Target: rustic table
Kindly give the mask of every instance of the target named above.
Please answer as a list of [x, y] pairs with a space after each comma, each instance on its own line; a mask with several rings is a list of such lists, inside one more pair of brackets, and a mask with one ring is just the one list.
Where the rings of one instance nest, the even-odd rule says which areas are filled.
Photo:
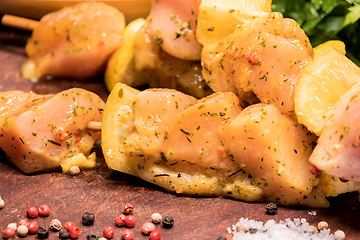
[[[98, 163], [95, 169], [81, 172], [79, 176], [73, 177], [56, 172], [33, 175], [24, 175], [7, 160], [5, 153], [0, 152], [0, 195], [5, 201], [5, 207], [0, 210], [0, 228], [1, 232], [10, 222], [16, 222], [26, 217], [26, 211], [29, 206], [49, 205], [52, 211], [49, 217], [35, 219], [43, 226], [48, 226], [52, 219], [58, 218], [63, 224], [68, 221], [73, 221], [80, 227], [81, 233], [79, 239], [84, 239], [91, 233], [102, 235], [102, 230], [107, 226], [114, 226], [115, 234], [114, 239], [121, 239], [121, 233], [125, 227], [116, 227], [113, 219], [122, 212], [122, 206], [128, 202], [134, 205], [134, 216], [138, 219], [133, 231], [136, 239], [149, 239], [141, 231], [141, 227], [144, 222], [148, 221], [152, 213], [158, 212], [164, 216], [169, 215], [173, 216], [175, 220], [174, 227], [167, 229], [157, 224], [156, 229], [161, 231], [163, 239], [216, 239], [221, 235], [231, 239], [231, 235], [227, 233], [227, 228], [236, 223], [241, 217], [264, 221], [271, 219], [278, 221], [288, 218], [306, 218], [309, 223], [315, 225], [322, 220], [328, 221], [332, 233], [341, 228], [346, 234], [346, 239], [360, 239], [360, 225], [357, 218], [360, 214], [360, 205], [357, 193], [343, 195], [330, 200], [332, 206], [328, 209], [309, 209], [279, 208], [278, 214], [272, 216], [265, 214], [265, 203], [246, 203], [221, 197], [207, 198], [182, 196], [165, 192], [158, 187], [135, 177], [110, 170], [106, 167], [101, 153], [100, 146], [95, 146], [98, 156]], [[64, 79], [56, 80], [42, 80], [38, 82], [31, 82], [22, 78], [20, 74], [20, 65], [26, 58], [24, 49], [29, 33], [15, 30], [8, 28], [0, 27], [0, 91], [18, 90], [33, 91], [40, 94], [49, 93], [56, 93], [62, 90], [73, 87], [79, 87], [98, 93], [105, 101], [108, 93], [101, 79], [90, 82], [77, 82]], [[95, 213], [95, 223], [91, 226], [82, 226], [81, 217], [87, 211]], [[49, 239], [58, 239], [58, 234], [51, 231]], [[36, 239], [36, 235], [29, 235], [25, 239]]]

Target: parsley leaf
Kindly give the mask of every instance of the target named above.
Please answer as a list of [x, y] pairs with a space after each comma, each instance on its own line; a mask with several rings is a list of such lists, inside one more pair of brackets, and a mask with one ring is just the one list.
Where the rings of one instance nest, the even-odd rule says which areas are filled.
[[344, 42], [346, 46], [347, 56], [350, 59], [360, 67], [360, 61], [359, 57], [360, 49], [360, 20], [360, 0], [291, 0], [272, 0], [272, 11], [277, 12], [281, 12], [285, 17], [294, 19], [306, 33], [314, 47], [328, 40], [340, 40]]

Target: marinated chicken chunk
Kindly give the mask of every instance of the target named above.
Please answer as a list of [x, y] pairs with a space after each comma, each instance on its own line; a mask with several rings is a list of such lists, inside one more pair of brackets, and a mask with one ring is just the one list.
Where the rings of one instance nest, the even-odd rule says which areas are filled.
[[187, 106], [195, 103], [196, 99], [177, 91], [169, 90], [153, 90], [146, 90], [137, 94], [134, 103], [134, 130], [132, 134], [127, 137], [123, 145], [124, 153], [130, 156], [138, 156], [138, 154], [161, 159], [161, 150], [164, 140], [167, 135], [166, 129], [175, 116]]
[[134, 56], [135, 68], [144, 74], [144, 78], [150, 87], [155, 88], [159, 88], [157, 87], [175, 89], [191, 95], [197, 98], [201, 98], [214, 92], [211, 89], [206, 83], [202, 75], [202, 69], [200, 61], [190, 60], [186, 60], [175, 57], [165, 52], [161, 45], [157, 43], [157, 39], [154, 37], [150, 28], [150, 24], [148, 22], [143, 25], [141, 30], [137, 32], [134, 42]]
[[26, 52], [28, 59], [22, 64], [22, 74], [25, 78], [35, 80], [48, 75], [56, 77], [67, 77], [77, 79], [87, 79], [95, 77], [104, 70], [106, 62], [113, 51], [119, 47], [122, 41], [122, 31], [125, 25], [124, 15], [115, 8], [106, 4], [97, 2], [88, 2], [66, 7], [56, 12], [45, 15], [40, 21], [38, 26], [33, 30], [32, 35], [26, 45]]
[[200, 54], [202, 47], [198, 42], [196, 38], [197, 17], [199, 12], [199, 6], [202, 0], [184, 0], [180, 1], [166, 0], [151, 0], [151, 10], [148, 17], [149, 27], [150, 27], [152, 36], [156, 41], [164, 50], [164, 51], [173, 56], [180, 59], [191, 60], [200, 60]]
[[220, 91], [228, 91], [233, 92], [239, 96], [242, 100], [247, 101], [247, 92], [253, 92], [264, 103], [271, 103], [276, 105], [283, 113], [290, 114], [294, 114], [294, 92], [296, 84], [305, 65], [312, 59], [313, 55], [312, 47], [307, 37], [304, 32], [295, 21], [283, 18], [280, 13], [271, 13], [267, 15], [260, 16], [253, 20], [245, 23], [234, 31], [227, 39], [218, 43], [206, 45], [202, 51], [202, 57], [203, 75], [207, 83], [215, 92]]
[[325, 127], [318, 140], [318, 144], [315, 148], [313, 153], [310, 158], [310, 162], [314, 164], [318, 168], [328, 174], [352, 181], [360, 182], [360, 120], [360, 83], [356, 83], [346, 92], [334, 106], [334, 111], [331, 117], [326, 123]]
[[1, 107], [0, 112], [0, 146], [12, 163], [24, 173], [33, 173], [48, 170], [52, 170], [61, 166], [64, 173], [68, 172], [71, 166], [75, 165], [86, 168], [91, 168], [95, 166], [96, 158], [95, 154], [91, 153], [92, 146], [100, 139], [100, 133], [89, 130], [86, 127], [89, 121], [102, 121], [102, 112], [105, 104], [101, 98], [95, 94], [81, 89], [73, 88], [54, 95], [38, 95], [32, 92], [27, 93], [19, 91], [1, 93], [0, 103]]
[[247, 108], [235, 118], [226, 123], [220, 131], [224, 146], [241, 170], [249, 174], [249, 178], [253, 181], [253, 184], [261, 189], [263, 199], [272, 202], [279, 202], [284, 205], [293, 205], [300, 204], [317, 205], [322, 206], [326, 201], [321, 192], [317, 193], [315, 189], [319, 182], [318, 178], [310, 172], [310, 166], [309, 157], [316, 143], [317, 137], [309, 132], [306, 128], [289, 117], [281, 113], [274, 105], [257, 104]]

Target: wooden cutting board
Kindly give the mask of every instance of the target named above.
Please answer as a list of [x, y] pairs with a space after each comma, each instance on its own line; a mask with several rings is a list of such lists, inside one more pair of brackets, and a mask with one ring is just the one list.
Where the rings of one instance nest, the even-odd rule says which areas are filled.
[[[101, 152], [100, 146], [95, 146], [98, 156], [98, 164], [94, 170], [82, 171], [78, 177], [72, 177], [58, 172], [33, 175], [24, 175], [7, 161], [5, 153], [0, 152], [0, 196], [5, 200], [5, 207], [0, 210], [0, 228], [1, 232], [10, 222], [17, 222], [21, 219], [26, 217], [26, 211], [29, 206], [49, 205], [51, 212], [49, 217], [35, 219], [43, 226], [48, 226], [51, 220], [55, 218], [59, 219], [63, 224], [68, 221], [74, 222], [80, 227], [81, 233], [79, 239], [85, 239], [91, 232], [102, 237], [102, 230], [108, 226], [114, 227], [115, 233], [114, 239], [121, 239], [121, 233], [125, 228], [115, 226], [114, 218], [121, 214], [123, 205], [129, 202], [134, 205], [134, 216], [138, 219], [133, 230], [136, 239], [149, 239], [140, 232], [143, 222], [149, 221], [152, 213], [157, 212], [164, 216], [169, 215], [174, 217], [175, 221], [173, 228], [167, 229], [157, 224], [156, 229], [161, 231], [163, 239], [216, 239], [220, 236], [224, 236], [228, 239], [233, 238], [227, 232], [227, 228], [232, 226], [242, 217], [265, 222], [270, 219], [278, 221], [290, 218], [305, 218], [311, 224], [317, 225], [318, 222], [324, 220], [328, 222], [332, 233], [341, 228], [346, 234], [346, 239], [360, 239], [360, 225], [357, 220], [360, 215], [360, 205], [357, 193], [348, 194], [335, 198], [329, 199], [332, 206], [328, 209], [300, 209], [279, 207], [278, 214], [273, 216], [267, 215], [264, 207], [266, 203], [246, 203], [221, 197], [207, 198], [182, 196], [166, 192], [156, 186], [129, 175], [109, 170], [104, 162]], [[18, 31], [0, 26], [0, 91], [19, 90], [27, 91], [31, 90], [39, 94], [54, 93], [73, 87], [80, 87], [98, 93], [105, 101], [108, 93], [101, 79], [91, 82], [75, 82], [64, 79], [56, 80], [44, 80], [34, 83], [23, 79], [20, 74], [20, 65], [26, 58], [24, 49], [29, 33]], [[95, 223], [91, 226], [82, 226], [81, 217], [87, 211], [95, 213]], [[50, 232], [50, 239], [58, 239], [58, 233]], [[24, 239], [37, 239], [34, 234]]]

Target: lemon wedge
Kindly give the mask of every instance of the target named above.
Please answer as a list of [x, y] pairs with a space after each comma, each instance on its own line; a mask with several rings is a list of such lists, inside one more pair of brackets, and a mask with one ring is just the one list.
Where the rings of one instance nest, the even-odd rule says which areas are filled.
[[129, 23], [124, 29], [123, 34], [124, 40], [122, 44], [113, 54], [109, 60], [106, 69], [104, 79], [105, 85], [110, 92], [117, 82], [121, 82], [133, 87], [138, 87], [145, 84], [147, 80], [146, 79], [143, 73], [135, 68], [134, 51], [134, 40], [137, 32], [141, 29], [145, 22], [145, 19], [139, 18]]
[[360, 68], [345, 56], [345, 44], [340, 41], [329, 41], [314, 48], [314, 59], [309, 62], [304, 69], [301, 75], [295, 90], [295, 111], [299, 122], [303, 124], [311, 131], [319, 136], [323, 130], [326, 122], [331, 116], [333, 112], [333, 106], [348, 89], [354, 84], [360, 80]]
[[122, 83], [117, 83], [112, 90], [108, 98], [104, 109], [101, 132], [101, 145], [106, 163], [110, 169], [112, 169], [137, 176], [136, 172], [134, 169], [134, 159], [123, 154], [120, 150], [123, 143], [126, 138], [134, 130], [134, 124], [133, 105], [135, 98], [139, 91]]
[[224, 39], [232, 33], [237, 28], [247, 21], [252, 20], [258, 16], [270, 13], [271, 11], [271, 0], [259, 0], [255, 1], [239, 0], [202, 0], [199, 9], [196, 36], [200, 44], [204, 45], [218, 43], [222, 39]]

